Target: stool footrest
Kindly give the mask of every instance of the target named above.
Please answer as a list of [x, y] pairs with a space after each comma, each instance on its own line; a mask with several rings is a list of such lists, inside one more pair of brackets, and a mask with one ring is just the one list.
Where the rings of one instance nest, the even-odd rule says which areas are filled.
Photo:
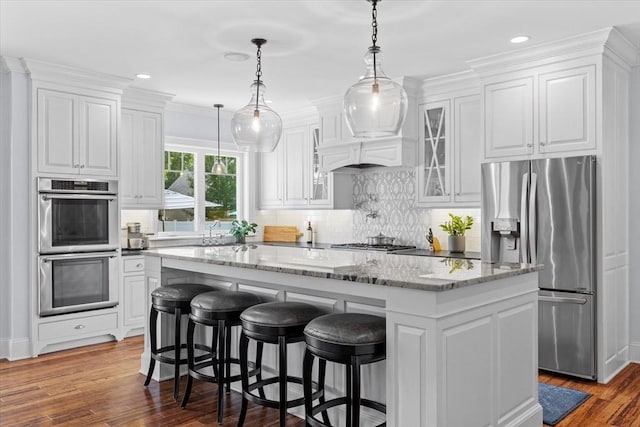
[[[245, 398], [253, 403], [274, 408], [279, 408], [279, 401], [260, 397], [251, 392], [257, 389], [262, 389], [266, 386], [279, 383], [279, 377], [272, 377], [250, 384], [247, 390], [242, 393]], [[304, 404], [305, 397], [300, 397], [300, 398], [288, 401], [286, 407], [289, 408], [299, 406]], [[317, 390], [311, 395], [314, 400], [324, 396], [324, 390], [318, 388], [317, 382], [312, 382], [312, 386]], [[287, 383], [303, 384], [303, 380], [299, 377], [287, 376]]]

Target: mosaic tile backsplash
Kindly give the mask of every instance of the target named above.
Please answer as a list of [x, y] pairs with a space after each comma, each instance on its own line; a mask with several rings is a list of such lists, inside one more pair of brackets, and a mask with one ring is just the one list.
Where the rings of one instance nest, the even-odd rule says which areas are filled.
[[365, 241], [368, 236], [374, 236], [380, 233], [397, 238], [395, 244], [414, 245], [420, 248], [426, 248], [428, 244], [425, 237], [430, 226], [445, 250], [447, 242], [447, 234], [441, 230], [438, 225], [449, 220], [448, 213], [465, 216], [469, 215], [474, 217], [475, 224], [466, 234], [466, 251], [480, 252], [480, 209], [467, 208], [463, 209], [446, 208], [442, 209], [419, 208], [415, 205], [417, 185], [415, 168], [376, 168], [353, 176], [353, 196], [356, 209], [353, 216], [353, 236], [356, 242]]

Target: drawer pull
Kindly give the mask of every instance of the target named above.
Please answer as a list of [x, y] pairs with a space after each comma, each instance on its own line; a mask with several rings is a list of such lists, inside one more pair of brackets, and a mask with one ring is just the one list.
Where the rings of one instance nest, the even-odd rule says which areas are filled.
[[86, 326], [81, 324], [77, 325], [76, 325], [74, 329], [80, 330], [86, 328]]
[[136, 268], [140, 268], [144, 266], [143, 265], [142, 263], [138, 263], [137, 265], [136, 263]]

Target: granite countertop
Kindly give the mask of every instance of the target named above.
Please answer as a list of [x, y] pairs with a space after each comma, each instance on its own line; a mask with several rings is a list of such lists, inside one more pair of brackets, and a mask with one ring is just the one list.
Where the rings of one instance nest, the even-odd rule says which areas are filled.
[[144, 255], [212, 264], [324, 278], [431, 291], [443, 291], [487, 282], [502, 278], [524, 274], [542, 269], [542, 265], [507, 263], [490, 263], [467, 259], [445, 258], [406, 255], [402, 256], [375, 252], [291, 247], [250, 244], [246, 245], [207, 247], [193, 246], [160, 248], [145, 250]]

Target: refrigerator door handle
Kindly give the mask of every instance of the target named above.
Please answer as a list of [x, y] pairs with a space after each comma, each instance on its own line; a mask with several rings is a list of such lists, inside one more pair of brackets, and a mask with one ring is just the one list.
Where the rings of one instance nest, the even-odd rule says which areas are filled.
[[531, 182], [529, 196], [529, 202], [528, 209], [529, 207], [528, 222], [528, 237], [530, 260], [531, 264], [537, 264], [537, 208], [536, 203], [537, 181], [537, 174], [533, 172], [531, 174]]
[[577, 298], [561, 297], [557, 297], [539, 296], [538, 300], [543, 302], [560, 303], [567, 303], [578, 304], [583, 305], [587, 303], [587, 299], [585, 298]]
[[528, 186], [529, 174], [528, 172], [522, 175], [521, 209], [520, 218], [521, 225], [520, 238], [520, 254], [521, 262], [525, 263], [529, 262], [529, 257], [527, 252], [528, 230], [527, 203], [527, 192]]

